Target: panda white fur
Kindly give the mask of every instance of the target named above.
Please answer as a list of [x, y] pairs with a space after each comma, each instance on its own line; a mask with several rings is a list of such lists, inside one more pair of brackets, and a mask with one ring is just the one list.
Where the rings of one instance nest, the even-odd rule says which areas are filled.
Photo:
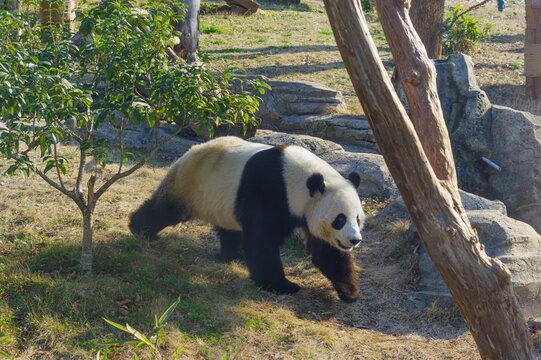
[[353, 172], [346, 180], [328, 164], [307, 150], [296, 146], [281, 145], [276, 147], [248, 142], [236, 137], [221, 137], [193, 147], [173, 164], [156, 191], [131, 217], [129, 226], [132, 233], [152, 237], [165, 227], [192, 219], [204, 220], [217, 228], [221, 242], [221, 258], [226, 261], [244, 258], [255, 283], [266, 290], [281, 293], [295, 293], [300, 287], [285, 278], [279, 252], [280, 244], [298, 227], [304, 228], [314, 264], [331, 280], [341, 299], [345, 301], [354, 301], [358, 296], [358, 272], [349, 251], [360, 244], [362, 239], [360, 231], [365, 221], [365, 216], [355, 188], [359, 185], [359, 175]]

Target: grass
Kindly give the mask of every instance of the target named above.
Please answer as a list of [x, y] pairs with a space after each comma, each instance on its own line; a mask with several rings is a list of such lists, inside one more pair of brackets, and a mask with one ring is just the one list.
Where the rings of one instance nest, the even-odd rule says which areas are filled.
[[[303, 0], [299, 6], [283, 6], [279, 2], [261, 1], [261, 9], [251, 16], [240, 16], [229, 13], [208, 14], [201, 17], [202, 28], [214, 26], [225, 31], [221, 33], [207, 33], [200, 37], [201, 48], [210, 53], [211, 57], [217, 60], [223, 59], [237, 63], [251, 74], [262, 74], [277, 80], [302, 80], [318, 82], [343, 92], [346, 101], [352, 113], [362, 113], [350, 81], [335, 43], [322, 1], [318, 0]], [[486, 92], [493, 103], [512, 107], [522, 110], [534, 111], [533, 107], [524, 99], [523, 44], [525, 27], [524, 16], [524, 4], [520, 2], [508, 2], [504, 13], [499, 13], [495, 5], [490, 3], [471, 12], [471, 16], [479, 19], [481, 23], [490, 23], [493, 27], [491, 38], [483, 41], [475, 52], [471, 54], [479, 84]], [[376, 13], [367, 14], [368, 24], [381, 57], [388, 70], [392, 69], [392, 57]], [[450, 12], [459, 3], [464, 9], [470, 6], [456, 0], [446, 2], [446, 11]], [[259, 42], [262, 37], [266, 42]]]
[[[293, 296], [277, 295], [258, 290], [249, 279], [246, 267], [241, 263], [222, 264], [214, 260], [219, 245], [214, 231], [206, 224], [189, 223], [165, 230], [159, 240], [152, 242], [131, 236], [127, 227], [128, 214], [149, 196], [165, 173], [167, 162], [159, 161], [114, 185], [98, 203], [95, 216], [95, 276], [85, 279], [77, 278], [81, 222], [79, 212], [72, 202], [34, 177], [24, 181], [18, 178], [0, 178], [0, 333], [17, 341], [1, 344], [0, 350], [18, 358], [37, 359], [87, 359], [106, 352], [108, 359], [133, 359], [134, 349], [127, 346], [107, 346], [111, 342], [130, 338], [104, 323], [103, 317], [122, 324], [128, 323], [144, 333], [151, 333], [155, 314], [160, 314], [180, 296], [181, 302], [168, 322], [163, 346], [167, 358], [206, 359], [478, 359], [475, 345], [456, 309], [445, 309], [434, 303], [425, 308], [409, 310], [408, 296], [416, 287], [416, 260], [405, 234], [408, 224], [378, 216], [378, 210], [387, 204], [379, 198], [363, 199], [369, 217], [363, 247], [355, 252], [362, 270], [360, 276], [361, 296], [356, 303], [347, 305], [339, 301], [329, 282], [311, 264], [309, 256], [297, 240], [289, 239], [281, 250], [287, 276], [304, 288]], [[362, 113], [335, 44], [322, 4], [319, 0], [303, 0], [299, 7], [264, 1], [259, 12], [247, 17], [226, 13], [201, 15], [201, 46], [213, 59], [233, 61], [254, 74], [262, 74], [274, 79], [316, 81], [343, 92], [351, 112]], [[479, 82], [495, 103], [521, 106], [519, 87], [524, 83], [521, 44], [523, 40], [523, 4], [508, 2], [505, 14], [497, 13], [492, 5], [483, 7], [471, 15], [491, 21], [498, 35], [482, 43], [473, 57]], [[370, 16], [369, 25], [383, 60], [389, 66], [391, 57], [377, 18]], [[140, 357], [149, 356], [144, 350], [138, 350]]]
[[[181, 301], [166, 326], [162, 353], [169, 359], [176, 355], [188, 359], [265, 359], [276, 357], [287, 359], [372, 359], [408, 357], [422, 347], [419, 354], [458, 354], [464, 358], [475, 358], [475, 347], [461, 322], [453, 326], [424, 323], [421, 312], [407, 312], [407, 292], [413, 289], [407, 267], [409, 256], [400, 225], [385, 224], [392, 236], [381, 233], [378, 218], [372, 218], [365, 236], [367, 243], [357, 253], [362, 267], [360, 300], [351, 306], [340, 302], [330, 283], [312, 266], [309, 255], [297, 239], [289, 239], [281, 250], [287, 276], [304, 288], [293, 296], [277, 295], [258, 290], [251, 281], [243, 263], [224, 264], [214, 260], [219, 245], [212, 227], [195, 221], [165, 230], [160, 239], [152, 242], [131, 236], [127, 228], [128, 214], [151, 193], [167, 170], [160, 161], [152, 168], [148, 167], [115, 185], [97, 206], [96, 213], [94, 276], [86, 279], [77, 278], [81, 218], [71, 202], [33, 177], [23, 181], [17, 178], [1, 178], [0, 193], [0, 331], [17, 342], [3, 344], [1, 350], [21, 358], [38, 359], [84, 359], [106, 354], [108, 359], [132, 359], [135, 350], [128, 346], [106, 345], [131, 338], [105, 323], [103, 317], [123, 325], [127, 323], [145, 334], [151, 333], [155, 315], [159, 315], [180, 296]], [[422, 334], [430, 327], [437, 329], [428, 347]], [[146, 349], [136, 350], [141, 357], [150, 356]], [[380, 253], [387, 253], [385, 262], [380, 263]], [[376, 207], [377, 201], [372, 199], [370, 205]]]

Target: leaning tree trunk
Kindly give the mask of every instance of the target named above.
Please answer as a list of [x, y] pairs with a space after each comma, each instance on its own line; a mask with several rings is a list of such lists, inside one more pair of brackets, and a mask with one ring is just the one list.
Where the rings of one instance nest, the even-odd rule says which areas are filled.
[[526, 28], [524, 52], [524, 64], [526, 80], [526, 92], [528, 97], [536, 102], [539, 107], [541, 107], [541, 0], [526, 0]]
[[435, 71], [412, 25], [407, 12], [408, 0], [376, 0], [379, 15], [401, 76], [417, 127], [417, 132], [393, 89], [386, 71], [382, 64], [362, 13], [360, 0], [324, 0], [336, 41], [358, 97], [367, 116], [387, 165], [404, 199], [412, 220], [418, 231], [429, 255], [448, 287], [474, 337], [483, 359], [534, 359], [531, 340], [511, 286], [511, 274], [504, 264], [487, 256], [468, 220], [459, 196], [450, 143], [436, 91]]
[[443, 18], [444, 14], [445, 0], [433, 0], [429, 1], [423, 0], [412, 0], [409, 14], [414, 27], [425, 47], [429, 58], [432, 59], [437, 59], [441, 58], [443, 33]]

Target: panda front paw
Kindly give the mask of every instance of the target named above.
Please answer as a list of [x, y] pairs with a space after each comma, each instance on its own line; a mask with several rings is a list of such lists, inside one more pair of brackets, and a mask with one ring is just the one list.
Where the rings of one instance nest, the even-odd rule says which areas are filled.
[[287, 280], [288, 279], [283, 279], [283, 281], [278, 284], [266, 284], [261, 286], [262, 289], [271, 292], [275, 292], [279, 294], [293, 294], [299, 291], [300, 290], [300, 286], [294, 283]]
[[359, 288], [357, 283], [337, 282], [332, 284], [337, 292], [340, 299], [346, 303], [350, 303], [354, 302], [358, 299], [359, 295]]

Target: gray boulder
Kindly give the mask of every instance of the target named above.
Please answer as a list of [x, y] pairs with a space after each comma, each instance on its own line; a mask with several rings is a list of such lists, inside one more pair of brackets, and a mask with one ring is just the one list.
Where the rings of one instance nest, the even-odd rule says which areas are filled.
[[279, 125], [280, 130], [292, 133], [298, 133], [307, 134], [329, 140], [347, 144], [351, 144], [364, 147], [375, 150], [379, 150], [366, 116], [343, 115], [337, 116], [305, 115], [303, 116], [292, 116], [284, 117]]
[[490, 158], [492, 154], [490, 134], [491, 118], [491, 104], [485, 92], [481, 90], [476, 80], [473, 63], [469, 55], [459, 54], [452, 54], [446, 61], [436, 61], [438, 85], [438, 92], [452, 145], [453, 153], [457, 171], [459, 187], [482, 196], [491, 198], [486, 173], [491, 170], [480, 158], [485, 157]]
[[[477, 231], [479, 235], [480, 242], [485, 245], [485, 250], [488, 256], [497, 258], [507, 265], [512, 274], [512, 281], [513, 287], [525, 316], [537, 317], [541, 315], [541, 236], [529, 225], [506, 216], [499, 210], [468, 210], [467, 214], [472, 225]], [[433, 265], [425, 249], [421, 246], [419, 253], [419, 268], [421, 280], [418, 285], [419, 290], [414, 296], [432, 300], [436, 299], [441, 303], [452, 304], [452, 298], [439, 274]]]
[[503, 106], [493, 105], [492, 112], [492, 159], [501, 167], [501, 171], [489, 171], [489, 182], [493, 196], [503, 201], [507, 206], [510, 216], [528, 223], [541, 233], [541, 117], [524, 112], [514, 110]]
[[318, 156], [321, 156], [328, 153], [337, 152], [344, 152], [343, 147], [331, 141], [326, 140], [306, 135], [289, 134], [267, 130], [258, 130], [255, 136], [249, 139], [249, 141], [266, 144], [274, 146], [284, 144], [300, 146], [309, 150]]
[[[236, 78], [250, 80], [258, 79], [270, 85], [271, 89], [266, 91], [264, 95], [256, 94], [262, 98], [258, 112], [255, 114], [261, 121], [261, 127], [273, 130], [280, 130], [280, 124], [284, 118], [289, 116], [310, 115], [321, 115], [345, 109], [346, 106], [341, 93], [326, 86], [320, 84], [304, 81], [285, 81], [271, 80], [262, 75], [249, 75], [235, 74]], [[241, 85], [238, 81], [237, 83], [233, 85], [233, 90], [239, 90]]]
[[[464, 207], [467, 210], [490, 210], [499, 212], [503, 215], [507, 215], [506, 207], [504, 203], [498, 200], [493, 201], [465, 191], [461, 189], [459, 189], [460, 196]], [[401, 219], [409, 220], [409, 215], [404, 202], [401, 196], [399, 196], [392, 201], [382, 210], [381, 209], [380, 214]]]

